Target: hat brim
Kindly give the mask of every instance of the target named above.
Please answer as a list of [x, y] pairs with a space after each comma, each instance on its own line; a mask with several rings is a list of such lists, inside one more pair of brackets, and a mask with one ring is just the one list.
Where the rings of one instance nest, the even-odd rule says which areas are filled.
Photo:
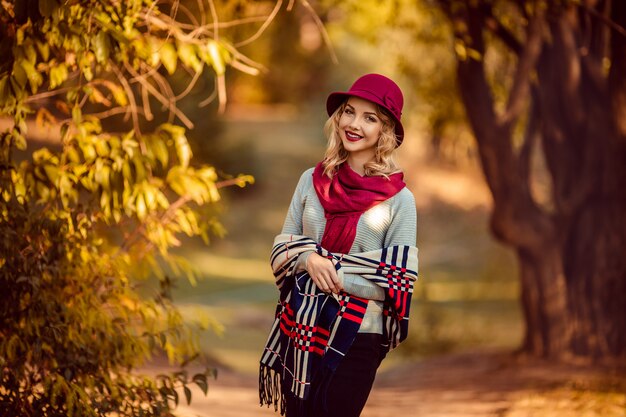
[[[385, 104], [380, 102], [380, 99], [366, 91], [353, 91], [351, 92], [333, 92], [328, 96], [326, 104], [327, 114], [330, 116], [340, 107], [343, 102], [348, 100], [349, 97], [358, 97], [369, 101], [386, 109]], [[392, 111], [388, 110], [387, 113], [395, 122], [395, 132], [397, 139], [397, 145], [399, 146], [402, 142], [404, 138], [404, 130], [401, 121], [394, 115]]]

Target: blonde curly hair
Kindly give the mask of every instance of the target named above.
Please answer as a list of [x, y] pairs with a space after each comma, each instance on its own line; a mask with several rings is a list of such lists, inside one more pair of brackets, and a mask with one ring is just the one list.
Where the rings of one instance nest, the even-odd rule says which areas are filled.
[[[377, 109], [377, 115], [383, 124], [376, 148], [375, 154], [373, 159], [364, 165], [365, 176], [382, 176], [386, 178], [391, 174], [399, 170], [395, 161], [394, 156], [397, 145], [397, 138], [395, 132], [395, 122], [380, 105], [376, 105]], [[347, 103], [346, 99], [329, 118], [324, 125], [324, 131], [327, 138], [328, 142], [325, 154], [322, 164], [324, 168], [324, 175], [332, 178], [341, 164], [347, 160], [348, 154], [343, 145], [339, 132], [339, 122]]]

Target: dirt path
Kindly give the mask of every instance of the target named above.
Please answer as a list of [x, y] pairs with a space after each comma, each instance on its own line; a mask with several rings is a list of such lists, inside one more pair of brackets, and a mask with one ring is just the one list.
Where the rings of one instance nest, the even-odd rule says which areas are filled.
[[[434, 358], [389, 370], [380, 374], [362, 417], [488, 417], [576, 417], [583, 416], [626, 417], [626, 373], [606, 368], [593, 368], [582, 366], [565, 366], [536, 361], [516, 362], [510, 355], [496, 352], [478, 352], [451, 355]], [[226, 372], [211, 384], [208, 397], [196, 396], [191, 407], [180, 409], [182, 416], [223, 417], [278, 416], [272, 410], [259, 407], [255, 381], [253, 377], [248, 377]]]

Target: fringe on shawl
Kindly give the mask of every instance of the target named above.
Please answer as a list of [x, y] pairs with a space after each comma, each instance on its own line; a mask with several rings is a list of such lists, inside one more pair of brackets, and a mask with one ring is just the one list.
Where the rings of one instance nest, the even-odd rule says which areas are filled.
[[261, 406], [266, 405], [268, 406], [273, 405], [276, 412], [280, 409], [280, 415], [285, 415], [286, 409], [286, 400], [285, 393], [282, 388], [280, 374], [271, 368], [261, 363], [259, 371], [259, 397]]

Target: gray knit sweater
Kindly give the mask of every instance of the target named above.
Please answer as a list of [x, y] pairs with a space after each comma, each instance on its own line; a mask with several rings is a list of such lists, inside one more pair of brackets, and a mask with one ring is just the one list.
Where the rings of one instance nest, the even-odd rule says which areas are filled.
[[[416, 209], [413, 194], [405, 187], [394, 196], [364, 212], [358, 221], [355, 239], [349, 253], [364, 252], [397, 245], [416, 246]], [[312, 176], [314, 168], [310, 168], [303, 173], [296, 188], [281, 232], [287, 234], [304, 235], [316, 241], [321, 242], [326, 223], [323, 208], [314, 189]], [[370, 300], [359, 333], [382, 333], [382, 302], [385, 297], [384, 290], [359, 275], [353, 274], [345, 274], [339, 269], [339, 278], [346, 292]], [[309, 253], [300, 256], [296, 265], [296, 270], [304, 270]]]

